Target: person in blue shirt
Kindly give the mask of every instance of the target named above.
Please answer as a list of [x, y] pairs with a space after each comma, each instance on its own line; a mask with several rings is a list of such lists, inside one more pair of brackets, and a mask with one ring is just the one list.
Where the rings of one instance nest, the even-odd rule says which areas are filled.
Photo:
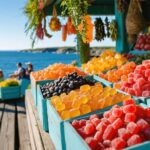
[[27, 64], [26, 62], [27, 68], [26, 67], [26, 72], [25, 75], [26, 73], [26, 78], [30, 80], [30, 74], [33, 70], [33, 66], [29, 61]]

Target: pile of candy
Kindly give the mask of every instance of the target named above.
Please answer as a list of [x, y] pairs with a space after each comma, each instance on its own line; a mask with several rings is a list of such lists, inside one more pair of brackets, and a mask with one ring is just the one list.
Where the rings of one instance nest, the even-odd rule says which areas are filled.
[[70, 74], [64, 77], [54, 81], [54, 82], [47, 83], [44, 85], [40, 87], [42, 92], [43, 97], [46, 98], [50, 98], [51, 96], [55, 96], [55, 95], [59, 96], [62, 93], [67, 93], [67, 94], [72, 90], [74, 90], [80, 88], [80, 86], [85, 84], [94, 85], [94, 82], [91, 81], [86, 79], [85, 77], [81, 76], [80, 77], [77, 73], [74, 73]]
[[116, 82], [120, 80], [123, 75], [127, 75], [132, 72], [133, 72], [136, 66], [137, 65], [133, 62], [127, 62], [126, 64], [121, 66], [122, 67], [118, 67], [118, 69], [113, 69], [107, 72], [106, 74], [102, 73], [99, 74], [100, 77], [110, 82]]
[[105, 112], [102, 118], [100, 118], [96, 115], [91, 115], [89, 119], [88, 120], [82, 119], [84, 120], [73, 120], [72, 125], [89, 146], [92, 150], [108, 149], [111, 148], [117, 150], [118, 150], [138, 144], [139, 144], [145, 141], [150, 140], [150, 108], [145, 109], [142, 107], [135, 104], [134, 100], [130, 99], [131, 100], [124, 101], [123, 106], [121, 106], [121, 107], [117, 105], [113, 106], [110, 110]]
[[53, 96], [50, 101], [56, 110], [63, 120], [79, 116], [96, 110], [106, 108], [104, 107], [110, 106], [117, 103], [121, 102], [130, 98], [130, 96], [119, 93], [114, 89], [109, 87], [103, 87], [100, 82], [99, 84], [97, 81], [94, 86], [86, 85], [82, 85], [80, 88], [80, 89], [72, 91], [67, 95], [64, 93], [59, 96]]
[[15, 86], [19, 86], [19, 81], [15, 79], [7, 79], [9, 80], [5, 80], [1, 82], [0, 83], [0, 87], [6, 87]]
[[100, 74], [100, 73], [113, 68], [116, 66], [120, 66], [128, 60], [122, 55], [113, 51], [109, 50], [108, 51], [104, 51], [98, 58], [95, 57], [90, 61], [86, 64], [83, 64], [82, 67], [85, 72], [92, 74]]
[[52, 80], [56, 79], [61, 78], [71, 73], [76, 72], [77, 72], [78, 76], [79, 75], [85, 76], [86, 74], [76, 67], [72, 65], [69, 65], [58, 63], [51, 65], [47, 68], [39, 71], [33, 72], [32, 71], [31, 75], [36, 81], [45, 80]]
[[137, 96], [141, 96], [146, 97], [150, 96], [150, 60], [146, 60], [144, 61], [143, 61], [141, 65], [136, 66], [136, 67], [133, 73], [128, 74], [128, 76], [122, 76], [121, 80], [123, 81], [120, 83], [115, 83], [114, 86], [116, 88], [118, 88], [132, 95]]

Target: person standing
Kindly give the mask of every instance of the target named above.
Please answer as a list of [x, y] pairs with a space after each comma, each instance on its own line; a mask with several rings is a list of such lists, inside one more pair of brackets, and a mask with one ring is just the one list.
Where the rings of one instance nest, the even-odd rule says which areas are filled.
[[27, 64], [26, 62], [27, 68], [26, 67], [26, 72], [25, 75], [26, 73], [26, 78], [29, 79], [30, 79], [30, 74], [33, 70], [33, 66], [29, 61]]

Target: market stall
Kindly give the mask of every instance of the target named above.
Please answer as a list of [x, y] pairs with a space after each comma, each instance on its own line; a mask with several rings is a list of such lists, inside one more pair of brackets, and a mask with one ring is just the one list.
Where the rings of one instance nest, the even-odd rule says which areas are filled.
[[[126, 1], [101, 0], [89, 1], [85, 0], [81, 1], [74, 0], [70, 1], [66, 0], [58, 1], [39, 1], [29, 1], [26, 6], [26, 12], [29, 16], [29, 28], [35, 31], [35, 36], [42, 39], [46, 36], [51, 37], [46, 28], [46, 15], [52, 15], [49, 25], [50, 29], [54, 32], [62, 30], [62, 38], [64, 42], [69, 34], [77, 34], [78, 44], [78, 50], [80, 51], [81, 69], [69, 64], [55, 63], [42, 70], [31, 73], [31, 89], [34, 100], [34, 104], [37, 110], [43, 130], [49, 134], [57, 150], [72, 150], [77, 149], [86, 150], [90, 149], [94, 150], [103, 149], [145, 149], [150, 147], [150, 71], [150, 62], [149, 45], [150, 41], [149, 34], [149, 16], [148, 9], [150, 5], [149, 1], [138, 1], [134, 0]], [[89, 61], [89, 49], [90, 43], [93, 39], [93, 29], [95, 28], [96, 40], [101, 41], [107, 36], [116, 41], [116, 51], [112, 50], [107, 50], [101, 53], [99, 57], [94, 57]], [[99, 16], [93, 23], [90, 15], [115, 15], [115, 20], [108, 21], [107, 16], [104, 22]], [[65, 16], [69, 16], [65, 25], [62, 25], [58, 17], [62, 12]], [[30, 14], [34, 9], [35, 13]], [[32, 124], [31, 119], [29, 124]]]

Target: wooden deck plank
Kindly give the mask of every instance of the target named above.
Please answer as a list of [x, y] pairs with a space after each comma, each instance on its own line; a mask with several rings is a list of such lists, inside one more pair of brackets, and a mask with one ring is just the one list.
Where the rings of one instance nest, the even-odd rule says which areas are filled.
[[30, 124], [30, 120], [28, 110], [26, 109], [27, 118], [27, 122], [28, 126], [30, 139], [31, 145], [32, 150], [36, 150], [35, 140], [34, 139], [32, 128]]
[[39, 150], [44, 150], [42, 141], [39, 131], [36, 119], [35, 120], [34, 114], [31, 107], [30, 103], [26, 102], [26, 108], [28, 112], [30, 124], [32, 131], [35, 143], [36, 149]]
[[3, 116], [2, 121], [1, 129], [0, 134], [0, 150], [15, 150], [15, 112], [16, 114], [15, 106], [12, 102], [11, 104], [6, 104], [5, 107]]
[[[26, 109], [29, 110], [30, 110], [29, 115], [30, 115], [32, 109], [32, 114], [33, 112], [32, 117], [36, 118], [35, 119], [37, 124], [36, 123], [36, 127], [37, 127], [39, 132], [39, 136], [40, 136], [43, 147], [44, 150], [55, 150], [53, 143], [50, 138], [49, 134], [45, 132], [42, 128], [41, 122], [40, 122], [38, 114], [36, 108], [34, 104], [32, 95], [30, 91], [31, 90], [27, 90], [26, 95]], [[33, 126], [33, 122], [31, 122], [32, 124]]]
[[16, 103], [17, 117], [18, 126], [19, 142], [19, 149], [22, 150], [31, 150], [31, 145], [29, 136], [29, 132], [27, 124], [27, 120], [26, 116], [25, 105], [23, 101], [22, 102], [18, 102]]

